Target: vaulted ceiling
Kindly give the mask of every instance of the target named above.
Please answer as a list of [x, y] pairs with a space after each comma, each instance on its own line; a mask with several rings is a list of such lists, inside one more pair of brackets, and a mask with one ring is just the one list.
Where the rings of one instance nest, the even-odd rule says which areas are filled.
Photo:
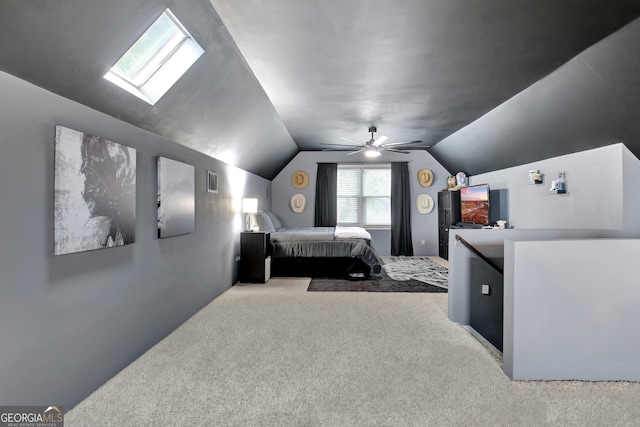
[[[622, 141], [638, 156], [640, 152], [640, 5], [637, 0], [483, 0], [269, 0], [87, 0], [43, 1], [1, 0], [0, 5], [0, 69], [39, 86], [271, 180], [299, 150], [322, 150], [324, 143], [341, 143], [340, 136], [363, 142], [371, 137], [366, 130], [373, 125], [391, 141], [422, 140], [430, 153], [448, 169], [474, 174]], [[166, 7], [170, 8], [207, 52], [155, 106], [148, 105], [101, 78], [104, 73]]]

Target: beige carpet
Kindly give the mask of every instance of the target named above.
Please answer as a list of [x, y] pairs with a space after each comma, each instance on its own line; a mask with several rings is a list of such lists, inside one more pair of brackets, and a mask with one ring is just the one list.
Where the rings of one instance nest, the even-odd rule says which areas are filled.
[[218, 298], [169, 336], [65, 415], [65, 426], [455, 426], [587, 426], [638, 425], [640, 418], [640, 383], [536, 382], [512, 382], [505, 376], [497, 359], [459, 325], [447, 320], [447, 294], [306, 292], [309, 279], [276, 278], [263, 285], [237, 285]]

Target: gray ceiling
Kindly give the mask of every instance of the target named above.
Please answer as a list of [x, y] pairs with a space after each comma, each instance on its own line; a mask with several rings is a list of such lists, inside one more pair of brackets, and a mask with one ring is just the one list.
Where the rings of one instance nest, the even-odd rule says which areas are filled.
[[[420, 139], [448, 170], [474, 174], [622, 141], [638, 156], [640, 152], [640, 19], [639, 0], [483, 0], [271, 0], [172, 0], [82, 0], [50, 1], [1, 0], [0, 5], [0, 69], [42, 87], [264, 177], [272, 179], [299, 150], [320, 150], [323, 143], [341, 143], [340, 136], [365, 142], [369, 125], [373, 125], [392, 142]], [[152, 108], [101, 78], [110, 66], [168, 5], [206, 51], [190, 71]]]

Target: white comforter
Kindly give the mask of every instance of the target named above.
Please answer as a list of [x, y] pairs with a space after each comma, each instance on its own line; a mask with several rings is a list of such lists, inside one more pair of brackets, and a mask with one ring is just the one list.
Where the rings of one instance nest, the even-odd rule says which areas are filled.
[[353, 227], [335, 226], [335, 238], [354, 238], [371, 239], [370, 233], [365, 229], [361, 227]]
[[354, 239], [352, 238], [372, 240], [369, 232], [361, 227], [347, 227], [337, 226], [335, 227], [319, 227], [297, 228], [285, 228], [275, 232], [271, 232], [271, 242], [326, 241], [341, 239]]

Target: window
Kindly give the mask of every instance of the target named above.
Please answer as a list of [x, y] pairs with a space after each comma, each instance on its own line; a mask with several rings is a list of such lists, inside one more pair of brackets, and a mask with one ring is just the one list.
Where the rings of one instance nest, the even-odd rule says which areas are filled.
[[372, 227], [389, 227], [391, 222], [390, 205], [391, 199], [390, 195], [391, 189], [391, 172], [390, 165], [361, 166], [349, 165], [339, 165], [337, 177], [337, 222], [341, 225]]
[[201, 56], [204, 51], [194, 40], [170, 11], [166, 9], [163, 13], [125, 53], [107, 73], [104, 78], [151, 104], [153, 106], [193, 64]]

